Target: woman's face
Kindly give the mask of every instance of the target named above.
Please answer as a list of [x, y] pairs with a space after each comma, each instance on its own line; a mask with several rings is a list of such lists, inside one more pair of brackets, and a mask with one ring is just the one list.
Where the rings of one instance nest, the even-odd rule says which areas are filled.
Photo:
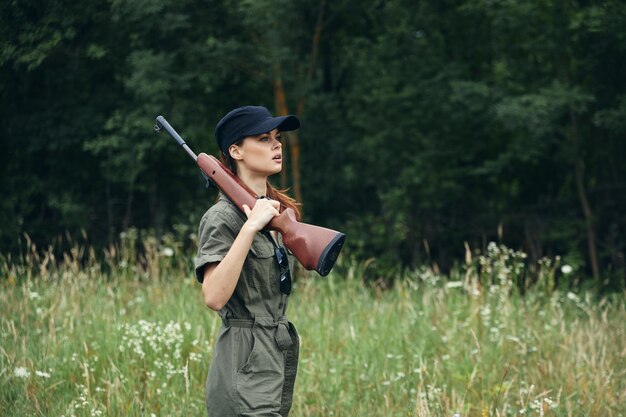
[[268, 176], [280, 172], [282, 168], [282, 154], [281, 133], [277, 128], [269, 132], [260, 135], [245, 137], [240, 145], [232, 145], [229, 149], [231, 156], [236, 162], [238, 166], [238, 173], [242, 167], [252, 173]]

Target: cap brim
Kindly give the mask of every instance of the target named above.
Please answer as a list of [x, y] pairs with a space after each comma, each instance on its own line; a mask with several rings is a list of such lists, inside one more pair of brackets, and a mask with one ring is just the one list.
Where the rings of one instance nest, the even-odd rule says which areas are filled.
[[253, 127], [245, 133], [248, 135], [258, 135], [269, 132], [277, 128], [280, 131], [290, 131], [298, 129], [300, 126], [300, 121], [296, 116], [292, 115], [283, 116], [273, 117], [268, 119]]

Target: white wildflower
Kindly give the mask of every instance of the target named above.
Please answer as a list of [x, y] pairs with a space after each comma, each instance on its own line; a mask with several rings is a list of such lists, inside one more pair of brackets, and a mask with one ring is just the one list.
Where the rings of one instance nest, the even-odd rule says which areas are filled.
[[449, 288], [456, 288], [464, 286], [462, 281], [450, 281], [446, 283], [446, 287]]
[[561, 272], [565, 275], [567, 275], [573, 272], [573, 268], [569, 265], [566, 264], [561, 267]]
[[49, 373], [41, 371], [35, 371], [35, 374], [40, 377], [45, 378], [50, 378], [51, 375]]
[[174, 251], [172, 248], [168, 247], [164, 247], [161, 252], [162, 255], [166, 257], [171, 257], [174, 255]]
[[28, 378], [30, 375], [30, 373], [26, 368], [22, 367], [18, 367], [14, 369], [14, 376], [20, 378]]

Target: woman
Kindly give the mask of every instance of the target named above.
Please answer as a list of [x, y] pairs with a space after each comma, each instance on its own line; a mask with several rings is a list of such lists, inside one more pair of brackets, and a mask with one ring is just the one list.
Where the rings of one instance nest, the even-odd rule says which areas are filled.
[[290, 268], [294, 258], [283, 248], [281, 235], [263, 230], [269, 221], [286, 208], [292, 208], [300, 216], [294, 200], [271, 187], [267, 177], [281, 171], [282, 163], [281, 132], [298, 129], [301, 122], [294, 116], [273, 117], [266, 108], [258, 106], [244, 106], [231, 111], [219, 121], [214, 132], [222, 155], [222, 162], [234, 172], [259, 198], [253, 208], [244, 205], [245, 215], [221, 193], [218, 200], [203, 216], [199, 229], [199, 247], [195, 263], [197, 279], [202, 283], [202, 291], [206, 305], [220, 315], [223, 323], [215, 347], [206, 385], [206, 404], [209, 417], [244, 416], [287, 416], [290, 410], [297, 367], [299, 340], [294, 327], [286, 318], [287, 298], [291, 290]]

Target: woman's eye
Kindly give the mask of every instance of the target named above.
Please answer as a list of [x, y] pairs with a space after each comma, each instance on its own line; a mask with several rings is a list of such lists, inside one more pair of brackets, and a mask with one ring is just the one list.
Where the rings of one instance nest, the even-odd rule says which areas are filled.
[[277, 137], [276, 135], [276, 140], [280, 142], [282, 141], [282, 136], [278, 135]]
[[269, 137], [265, 136], [264, 136], [260, 138], [260, 141], [265, 142], [269, 141]]

